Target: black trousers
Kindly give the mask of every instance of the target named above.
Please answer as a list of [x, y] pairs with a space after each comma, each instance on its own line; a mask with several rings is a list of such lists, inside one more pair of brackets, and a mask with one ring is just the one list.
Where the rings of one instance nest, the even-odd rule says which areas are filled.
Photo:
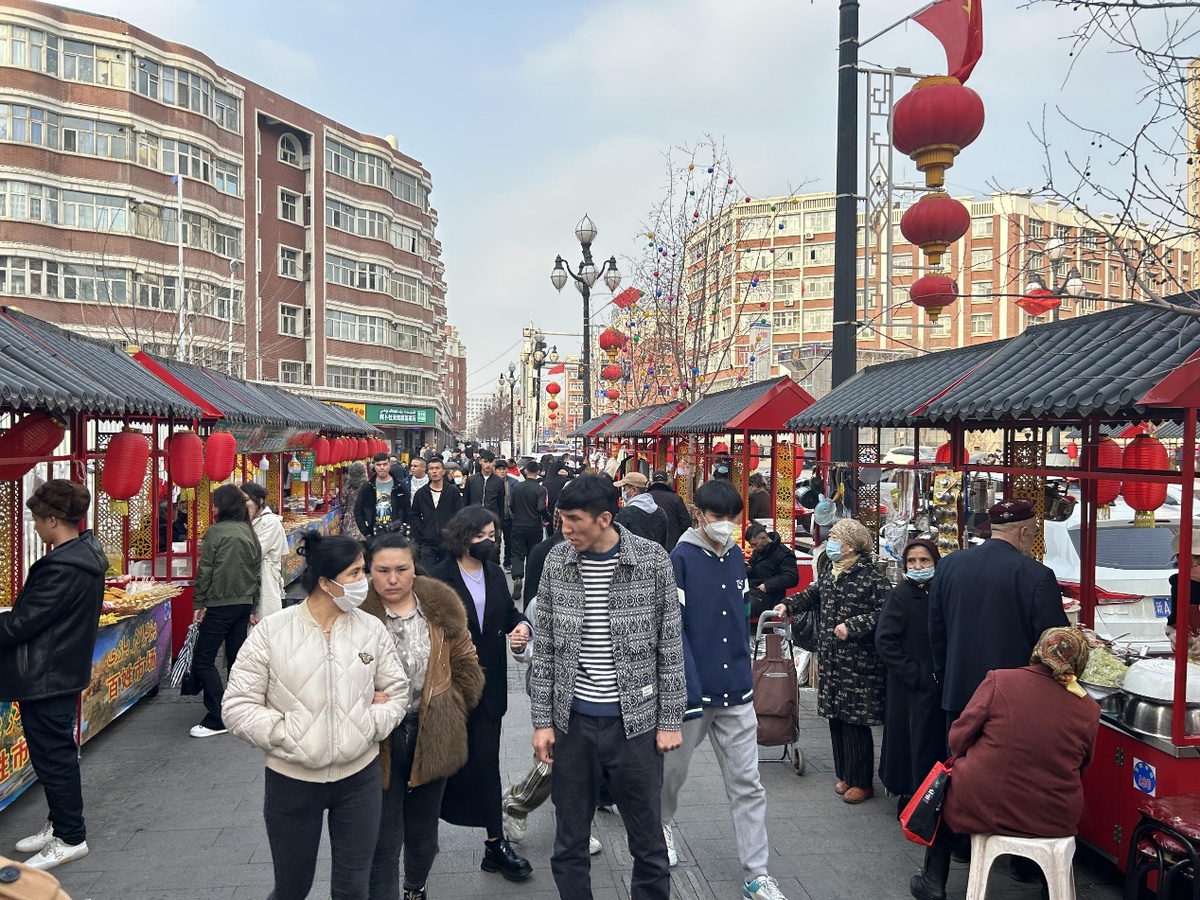
[[507, 519], [502, 523], [501, 531], [503, 538], [503, 565], [506, 567], [511, 567], [513, 554], [512, 533], [512, 524], [511, 520]]
[[442, 545], [434, 545], [422, 543], [418, 545], [418, 561], [426, 574], [448, 557]]
[[78, 695], [73, 694], [49, 699], [19, 701], [21, 720], [32, 766], [44, 790], [54, 834], [66, 844], [74, 846], [86, 839], [78, 748], [75, 741], [74, 724], [78, 703]]
[[238, 653], [245, 640], [253, 607], [248, 604], [211, 607], [207, 609], [199, 627], [192, 665], [193, 674], [201, 682], [206, 715], [200, 724], [211, 729], [224, 729], [220, 711], [224, 692], [224, 684], [216, 666], [217, 652], [224, 643], [226, 664], [231, 669]]
[[873, 736], [869, 726], [853, 724], [831, 717], [829, 723], [835, 770], [838, 779], [846, 782], [849, 786], [869, 790], [873, 788], [874, 760]]
[[376, 760], [359, 772], [338, 781], [321, 783], [301, 781], [270, 770], [266, 771], [264, 818], [272, 855], [275, 883], [268, 900], [306, 900], [313, 883], [324, 818], [327, 811], [332, 855], [331, 900], [363, 900], [368, 894], [372, 858], [379, 834], [383, 799], [380, 762]]
[[542, 540], [543, 529], [539, 526], [513, 526], [510, 535], [505, 537], [510, 541], [512, 548], [512, 576], [514, 580], [523, 579], [526, 561], [532, 548]]
[[630, 900], [667, 900], [670, 894], [670, 872], [660, 817], [664, 762], [657, 750], [655, 730], [627, 739], [621, 717], [594, 717], [571, 712], [568, 733], [555, 728], [554, 761], [551, 795], [556, 809], [557, 826], [551, 867], [561, 899], [568, 900], [592, 900], [588, 842], [602, 778], [607, 780], [613, 801], [618, 805], [624, 822], [633, 861]]

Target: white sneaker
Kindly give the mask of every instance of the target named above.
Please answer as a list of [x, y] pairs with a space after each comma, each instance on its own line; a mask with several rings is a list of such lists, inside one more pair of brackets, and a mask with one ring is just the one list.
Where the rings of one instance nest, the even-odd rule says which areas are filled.
[[36, 855], [26, 860], [24, 865], [41, 870], [49, 870], [76, 859], [84, 857], [88, 854], [89, 849], [85, 841], [77, 845], [67, 845], [60, 839], [53, 836], [43, 849]]
[[202, 725], [195, 725], [190, 730], [190, 736], [194, 738], [204, 738], [227, 733], [227, 729], [212, 729]]
[[615, 803], [610, 805], [601, 805], [597, 807], [598, 810], [612, 815], [619, 815], [618, 807]]
[[678, 865], [678, 858], [672, 829], [670, 825], [663, 825], [663, 833], [666, 844], [669, 865], [672, 869]]
[[594, 835], [590, 835], [589, 838], [588, 847], [589, 855], [596, 855], [602, 852], [603, 847], [601, 841]]
[[746, 900], [787, 900], [780, 890], [774, 878], [764, 873], [753, 880], [744, 884], [743, 895]]
[[53, 838], [53, 824], [48, 820], [41, 830], [35, 834], [17, 841], [15, 848], [19, 853], [37, 853], [46, 847]]
[[506, 837], [509, 841], [518, 843], [522, 842], [526, 834], [527, 818], [513, 815], [506, 812], [503, 815], [503, 829]]

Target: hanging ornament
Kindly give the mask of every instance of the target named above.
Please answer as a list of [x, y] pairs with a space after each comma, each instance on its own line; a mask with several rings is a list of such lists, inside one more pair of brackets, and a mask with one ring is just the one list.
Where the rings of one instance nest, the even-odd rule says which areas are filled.
[[104, 454], [101, 481], [102, 491], [111, 498], [110, 511], [121, 516], [129, 516], [128, 501], [139, 494], [145, 481], [150, 454], [150, 444], [145, 434], [137, 429], [126, 428], [111, 438]]
[[714, 168], [710, 166], [710, 167], [707, 168], [707, 173], [711, 174], [714, 172]]
[[51, 453], [61, 442], [66, 430], [66, 421], [44, 410], [37, 410], [24, 417], [7, 431], [0, 439], [0, 459], [29, 459], [27, 462], [7, 463], [0, 465], [0, 480], [18, 480], [34, 468], [38, 459]]
[[187, 501], [191, 499], [195, 489], [204, 477], [204, 445], [202, 440], [194, 431], [184, 430], [172, 434], [167, 441], [167, 449], [169, 465], [169, 472], [172, 483], [181, 489], [180, 500]]
[[[1136, 481], [1125, 481], [1122, 486], [1122, 497], [1128, 506], [1135, 510], [1134, 526], [1140, 528], [1155, 528], [1155, 511], [1165, 503], [1167, 495], [1167, 485], [1163, 483], [1152, 483]], [[1164, 471], [1170, 469], [1169, 454], [1161, 440], [1154, 436], [1139, 432], [1124, 449], [1122, 461], [1123, 467], [1133, 473], [1140, 471]]]

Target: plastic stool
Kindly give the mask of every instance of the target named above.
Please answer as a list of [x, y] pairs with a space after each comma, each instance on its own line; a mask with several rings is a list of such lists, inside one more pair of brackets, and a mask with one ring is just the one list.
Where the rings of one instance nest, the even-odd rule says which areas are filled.
[[971, 860], [966, 900], [982, 900], [986, 896], [988, 877], [994, 861], [1000, 855], [1009, 854], [1030, 859], [1039, 865], [1046, 878], [1049, 890], [1049, 900], [1076, 900], [1073, 875], [1074, 837], [1050, 838], [1026, 838], [989, 834], [976, 834], [971, 837]]
[[1161, 798], [1147, 798], [1139, 808], [1141, 817], [1131, 834], [1127, 862], [1124, 898], [1137, 898], [1149, 873], [1156, 872], [1156, 897], [1177, 896], [1171, 891], [1177, 878], [1186, 885], [1190, 880], [1192, 900], [1200, 900], [1200, 797], [1192, 794]]

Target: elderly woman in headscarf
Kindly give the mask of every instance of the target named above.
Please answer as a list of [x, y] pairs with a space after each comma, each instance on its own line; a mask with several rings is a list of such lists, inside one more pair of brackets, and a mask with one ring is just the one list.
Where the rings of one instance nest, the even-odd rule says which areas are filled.
[[365, 540], [358, 527], [353, 514], [359, 492], [367, 482], [366, 466], [362, 461], [356, 461], [349, 466], [341, 493], [341, 533], [360, 541]]
[[818, 712], [829, 721], [837, 782], [834, 789], [847, 803], [857, 804], [873, 797], [874, 747], [871, 726], [882, 724], [886, 669], [875, 648], [874, 634], [878, 616], [892, 586], [874, 564], [872, 535], [858, 520], [842, 519], [831, 528], [824, 553], [832, 565], [820, 573], [814, 584], [775, 607], [778, 612], [817, 611], [817, 657], [819, 669]]
[[911, 893], [920, 900], [943, 900], [954, 835], [998, 834], [1022, 837], [1064, 837], [1076, 835], [1084, 803], [1082, 776], [1091, 759], [1101, 710], [1076, 681], [1087, 665], [1089, 650], [1082, 633], [1072, 628], [1051, 628], [1042, 633], [1027, 667], [989, 671], [949, 733], [951, 776], [943, 807], [943, 823], [933, 847], [928, 848], [923, 869], [910, 883]]

